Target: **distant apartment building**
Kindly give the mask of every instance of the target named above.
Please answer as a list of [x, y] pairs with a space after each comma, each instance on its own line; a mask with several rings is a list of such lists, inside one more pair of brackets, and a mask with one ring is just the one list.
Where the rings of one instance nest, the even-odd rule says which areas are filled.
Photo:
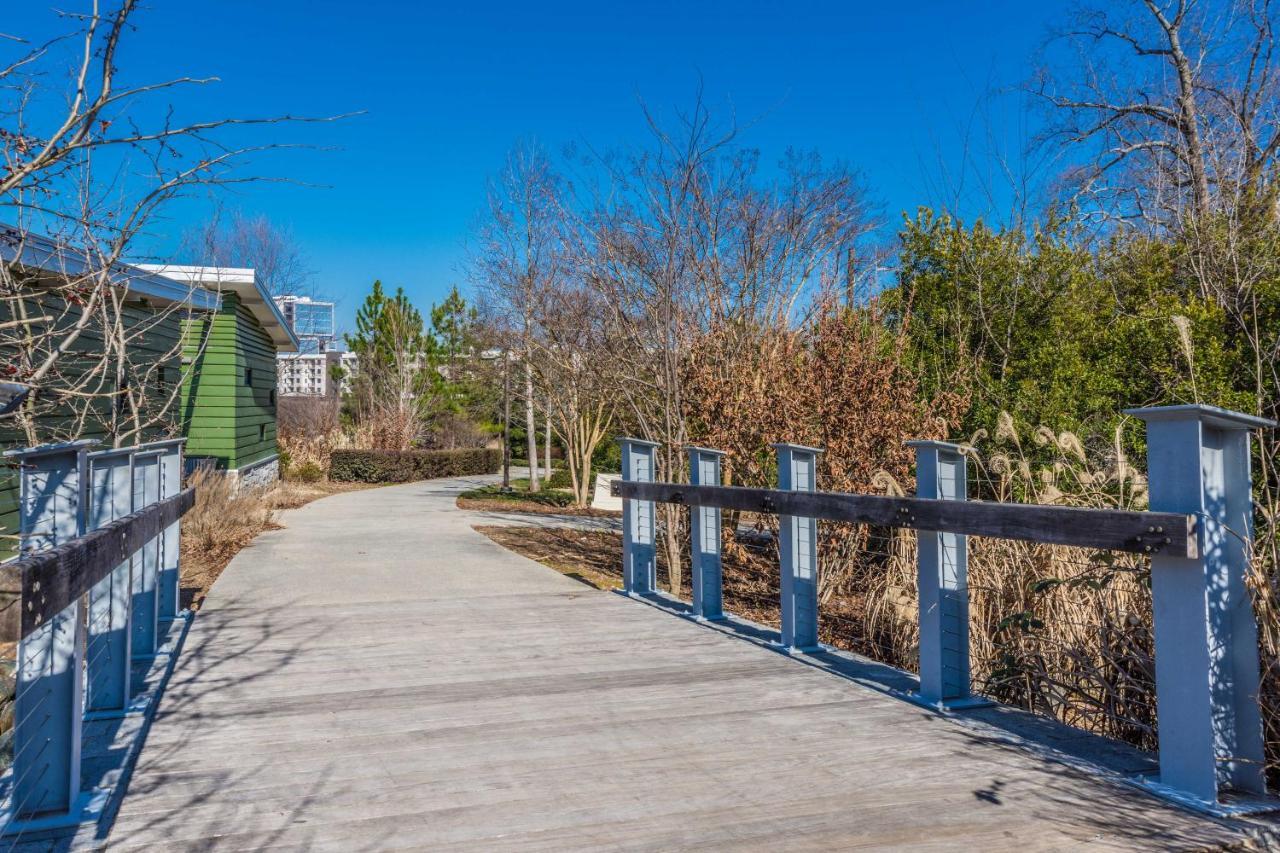
[[[320, 396], [343, 393], [349, 389], [350, 377], [355, 373], [357, 361], [354, 353], [337, 351], [337, 340], [334, 303], [303, 296], [285, 295], [275, 297], [276, 305], [299, 341], [299, 351], [295, 354], [281, 355], [278, 360], [279, 393], [283, 395], [297, 395]], [[334, 384], [332, 366], [341, 367], [343, 379], [340, 384]]]
[[[292, 354], [278, 359], [279, 393], [283, 395], [298, 395], [321, 396], [345, 393], [350, 390], [350, 382], [357, 368], [358, 362], [356, 353], [330, 351], [322, 353], [312, 353]], [[333, 368], [341, 368], [340, 380], [335, 382]]]

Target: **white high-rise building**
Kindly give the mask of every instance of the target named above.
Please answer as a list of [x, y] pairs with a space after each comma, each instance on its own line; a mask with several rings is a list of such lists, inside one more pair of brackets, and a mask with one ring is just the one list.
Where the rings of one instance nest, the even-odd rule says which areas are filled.
[[[350, 390], [350, 383], [358, 367], [358, 358], [355, 353], [330, 351], [323, 353], [306, 353], [281, 355], [277, 361], [278, 388], [280, 395], [303, 395], [318, 396], [343, 394]], [[336, 385], [330, 371], [333, 366], [341, 367], [343, 379]]]

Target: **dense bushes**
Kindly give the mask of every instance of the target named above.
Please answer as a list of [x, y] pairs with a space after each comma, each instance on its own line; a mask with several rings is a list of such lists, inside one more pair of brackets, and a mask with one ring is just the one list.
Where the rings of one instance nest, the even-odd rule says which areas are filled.
[[528, 480], [523, 481], [525, 488], [521, 488], [519, 480], [512, 483], [513, 488], [504, 491], [501, 485], [493, 485], [463, 492], [459, 495], [460, 499], [479, 501], [492, 501], [512, 504], [513, 509], [526, 509], [523, 505], [534, 504], [558, 508], [569, 507], [573, 502], [572, 494], [548, 487], [535, 492], [526, 491]]
[[501, 463], [501, 451], [496, 449], [475, 449], [420, 451], [395, 451], [342, 449], [331, 452], [329, 476], [332, 480], [354, 482], [388, 483], [407, 482], [433, 478], [494, 473]]
[[[547, 488], [560, 489], [571, 489], [573, 485], [570, 471], [565, 468], [554, 468], [551, 475], [545, 482]], [[591, 476], [590, 488], [594, 488], [595, 476], [594, 471]]]

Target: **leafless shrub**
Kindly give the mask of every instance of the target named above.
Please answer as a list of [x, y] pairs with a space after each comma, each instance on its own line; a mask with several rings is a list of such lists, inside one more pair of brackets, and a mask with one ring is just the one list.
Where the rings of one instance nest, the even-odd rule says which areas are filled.
[[274, 508], [271, 501], [271, 489], [238, 488], [234, 480], [212, 467], [200, 467], [189, 478], [188, 485], [196, 489], [196, 503], [182, 520], [182, 543], [184, 552], [202, 555], [201, 559], [216, 561], [234, 554], [260, 533], [274, 526]]
[[[917, 381], [901, 353], [906, 341], [905, 329], [887, 326], [874, 302], [860, 312], [828, 303], [801, 330], [766, 330], [727, 325], [704, 335], [692, 349], [684, 382], [697, 442], [726, 451], [726, 475], [737, 485], [772, 486], [777, 463], [768, 446], [775, 442], [792, 442], [825, 448], [819, 459], [819, 478], [825, 490], [868, 493], [886, 478], [904, 481], [913, 455], [907, 439], [944, 437], [957, 423], [966, 401], [963, 395], [949, 393], [922, 404]], [[864, 526], [824, 522], [819, 525], [821, 596], [826, 602], [841, 591], [850, 592], [866, 580], [862, 568], [869, 532]], [[756, 343], [744, 347], [744, 337]]]
[[340, 402], [336, 397], [326, 396], [286, 395], [278, 398], [277, 411], [278, 430], [308, 439], [326, 435], [339, 427]]
[[346, 443], [340, 427], [340, 401], [334, 397], [290, 395], [279, 397], [277, 406], [278, 447], [288, 460], [290, 471], [282, 472], [287, 475], [294, 469], [313, 467], [322, 472], [327, 470], [331, 450]]
[[420, 443], [422, 447], [429, 449], [461, 449], [486, 447], [492, 436], [473, 420], [465, 415], [446, 413], [436, 419], [431, 430]]

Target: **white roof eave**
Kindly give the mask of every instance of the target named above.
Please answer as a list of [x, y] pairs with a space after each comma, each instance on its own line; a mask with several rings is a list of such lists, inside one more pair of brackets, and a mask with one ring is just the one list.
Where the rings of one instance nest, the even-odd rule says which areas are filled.
[[217, 292], [233, 291], [250, 310], [271, 337], [279, 353], [298, 352], [299, 342], [274, 301], [257, 280], [253, 269], [247, 268], [144, 264], [140, 268], [178, 282], [183, 282]]

